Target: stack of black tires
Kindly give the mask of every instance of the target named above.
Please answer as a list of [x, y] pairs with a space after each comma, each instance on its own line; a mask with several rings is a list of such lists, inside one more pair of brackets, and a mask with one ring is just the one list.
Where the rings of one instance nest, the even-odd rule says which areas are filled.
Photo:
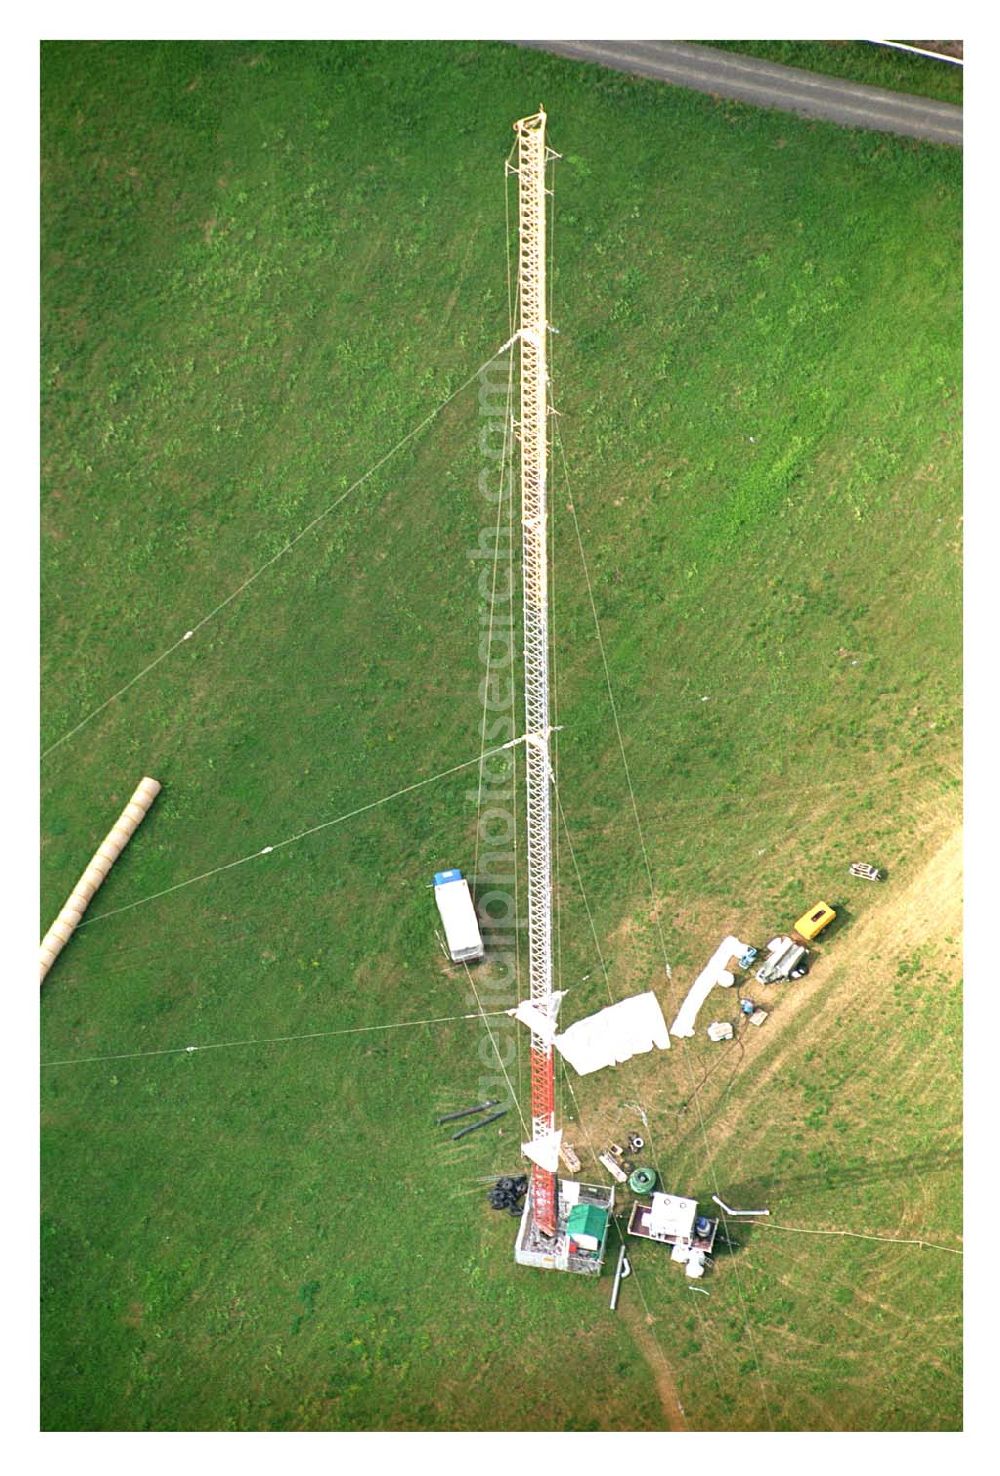
[[500, 1177], [495, 1185], [488, 1193], [488, 1199], [492, 1208], [499, 1211], [507, 1209], [512, 1216], [520, 1218], [523, 1208], [523, 1200], [527, 1190], [528, 1180], [526, 1174], [515, 1178], [507, 1176]]

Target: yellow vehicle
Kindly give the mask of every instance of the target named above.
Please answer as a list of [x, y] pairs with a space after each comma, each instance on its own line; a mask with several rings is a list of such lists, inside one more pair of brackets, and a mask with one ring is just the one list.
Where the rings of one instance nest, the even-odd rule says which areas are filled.
[[792, 931], [792, 936], [797, 936], [807, 942], [812, 940], [836, 918], [836, 911], [825, 902], [819, 902], [797, 921]]

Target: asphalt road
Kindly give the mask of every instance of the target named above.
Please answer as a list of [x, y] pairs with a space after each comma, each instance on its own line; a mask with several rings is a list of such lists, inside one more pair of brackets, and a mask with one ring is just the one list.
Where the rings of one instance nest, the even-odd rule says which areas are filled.
[[531, 40], [517, 44], [651, 78], [715, 95], [857, 128], [887, 132], [960, 147], [962, 143], [962, 109], [955, 105], [913, 96], [688, 43], [665, 41], [613, 40], [607, 41]]

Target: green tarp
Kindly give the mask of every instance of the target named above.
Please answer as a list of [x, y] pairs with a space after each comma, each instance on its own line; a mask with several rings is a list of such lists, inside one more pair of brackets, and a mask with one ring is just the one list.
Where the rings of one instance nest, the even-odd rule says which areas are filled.
[[571, 1209], [567, 1222], [567, 1229], [569, 1236], [585, 1249], [599, 1249], [603, 1243], [608, 1219], [608, 1210], [589, 1204], [578, 1203]]

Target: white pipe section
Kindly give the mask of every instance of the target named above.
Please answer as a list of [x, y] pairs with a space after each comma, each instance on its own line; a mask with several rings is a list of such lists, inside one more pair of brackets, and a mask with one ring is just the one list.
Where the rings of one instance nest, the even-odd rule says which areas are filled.
[[40, 948], [40, 983], [44, 982], [47, 973], [79, 924], [89, 903], [148, 811], [161, 789], [160, 783], [153, 778], [143, 777], [115, 824], [102, 842], [61, 911], [43, 939]]
[[717, 1195], [713, 1194], [712, 1196], [713, 1201], [721, 1207], [724, 1212], [732, 1216], [769, 1216], [769, 1209], [745, 1210], [739, 1210], [733, 1209], [726, 1205]]
[[625, 1243], [621, 1245], [613, 1284], [610, 1302], [610, 1310], [615, 1311], [617, 1307], [621, 1281], [631, 1274], [631, 1268], [627, 1259]]

